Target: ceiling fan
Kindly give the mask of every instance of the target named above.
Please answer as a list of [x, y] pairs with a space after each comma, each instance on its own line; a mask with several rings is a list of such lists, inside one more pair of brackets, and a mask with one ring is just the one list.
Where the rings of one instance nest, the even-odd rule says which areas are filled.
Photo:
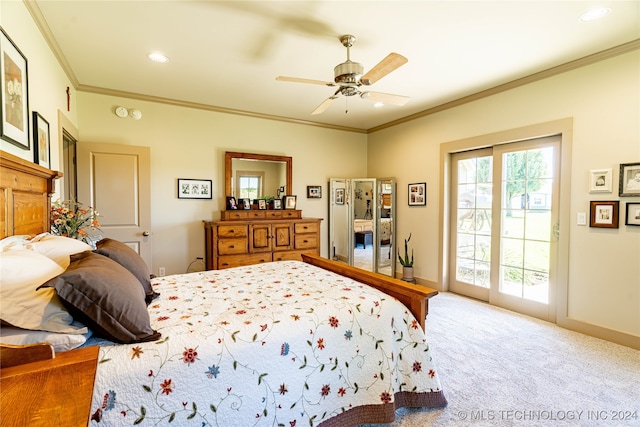
[[324, 85], [332, 87], [339, 86], [334, 94], [321, 103], [311, 114], [319, 114], [325, 111], [333, 101], [341, 95], [348, 97], [358, 95], [362, 98], [370, 101], [387, 103], [402, 106], [408, 101], [409, 97], [378, 92], [363, 91], [361, 87], [371, 85], [398, 68], [408, 62], [407, 58], [397, 53], [392, 52], [364, 75], [364, 68], [361, 64], [350, 60], [350, 49], [356, 41], [356, 37], [352, 35], [343, 35], [340, 39], [341, 43], [347, 48], [347, 60], [334, 68], [334, 82], [292, 77], [278, 76], [276, 80], [281, 81], [314, 84]]

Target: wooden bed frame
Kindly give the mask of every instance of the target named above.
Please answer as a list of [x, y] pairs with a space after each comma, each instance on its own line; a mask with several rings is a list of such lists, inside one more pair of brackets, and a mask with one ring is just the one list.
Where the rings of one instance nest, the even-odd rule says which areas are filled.
[[[71, 426], [87, 426], [89, 416], [99, 347], [89, 347], [62, 353], [56, 356], [52, 347], [48, 342], [24, 346], [0, 345], [0, 387], [2, 391], [0, 402], [0, 417], [2, 424], [38, 426], [58, 425]], [[45, 168], [0, 150], [0, 238], [16, 235], [35, 235], [49, 230], [50, 199], [54, 189], [54, 181], [63, 174]]]

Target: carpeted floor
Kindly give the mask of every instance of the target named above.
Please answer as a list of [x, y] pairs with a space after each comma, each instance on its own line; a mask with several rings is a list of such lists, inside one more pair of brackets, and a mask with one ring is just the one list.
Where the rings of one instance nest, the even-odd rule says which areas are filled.
[[567, 330], [550, 323], [518, 314], [450, 293], [442, 293], [431, 300], [426, 329], [433, 356], [449, 406], [443, 409], [415, 409], [399, 410], [393, 427], [466, 426], [640, 426], [640, 351]]

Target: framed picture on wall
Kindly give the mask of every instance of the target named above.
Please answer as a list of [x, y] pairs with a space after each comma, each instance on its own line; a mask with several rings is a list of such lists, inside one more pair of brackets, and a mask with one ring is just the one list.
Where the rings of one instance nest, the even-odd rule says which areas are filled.
[[345, 189], [343, 188], [339, 188], [335, 189], [335, 204], [340, 205], [344, 205], [345, 201]]
[[589, 177], [589, 189], [590, 193], [608, 192], [612, 192], [612, 169], [600, 169], [590, 170]]
[[640, 203], [626, 203], [626, 212], [625, 225], [640, 226]]
[[630, 163], [626, 164], [620, 164], [619, 191], [619, 196], [623, 197], [626, 196], [640, 196], [640, 163]]
[[4, 31], [0, 27], [0, 103], [1, 107], [0, 128], [0, 138], [5, 140], [25, 150], [30, 150], [29, 137], [29, 132], [28, 78], [27, 59]]
[[408, 185], [408, 206], [426, 206], [426, 183], [413, 183]]
[[322, 196], [322, 187], [320, 186], [307, 186], [307, 198], [315, 198], [320, 199]]
[[43, 167], [50, 168], [50, 131], [49, 124], [38, 112], [33, 112], [33, 132], [34, 154], [34, 163], [38, 164]]
[[619, 220], [619, 201], [591, 201], [590, 212], [590, 227], [603, 228], [618, 228]]
[[212, 180], [186, 179], [178, 179], [178, 199], [212, 199]]

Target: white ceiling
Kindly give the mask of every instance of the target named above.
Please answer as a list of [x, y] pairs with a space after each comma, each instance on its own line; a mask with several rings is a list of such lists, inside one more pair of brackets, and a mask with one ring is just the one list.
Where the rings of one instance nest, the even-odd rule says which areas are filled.
[[[640, 35], [640, 1], [480, 1], [205, 1], [67, 1], [39, 0], [28, 6], [44, 30], [78, 89], [94, 91], [118, 91], [204, 105], [216, 109], [228, 109], [363, 130], [371, 129], [487, 89], [605, 50], [634, 41], [636, 46]], [[317, 85], [275, 81], [280, 75], [328, 81], [333, 81], [333, 67], [346, 60], [346, 50], [338, 39], [344, 34], [353, 34], [358, 38], [351, 50], [351, 60], [362, 63], [366, 72], [392, 51], [408, 58], [409, 62], [370, 87], [374, 91], [408, 96], [412, 99], [404, 106], [373, 107], [373, 103], [356, 97], [339, 98], [321, 116], [309, 114], [336, 89]], [[612, 12], [604, 19], [587, 23], [580, 22], [578, 16], [596, 6], [608, 6]], [[171, 59], [167, 64], [153, 63], [145, 56], [152, 51], [162, 52]]]

